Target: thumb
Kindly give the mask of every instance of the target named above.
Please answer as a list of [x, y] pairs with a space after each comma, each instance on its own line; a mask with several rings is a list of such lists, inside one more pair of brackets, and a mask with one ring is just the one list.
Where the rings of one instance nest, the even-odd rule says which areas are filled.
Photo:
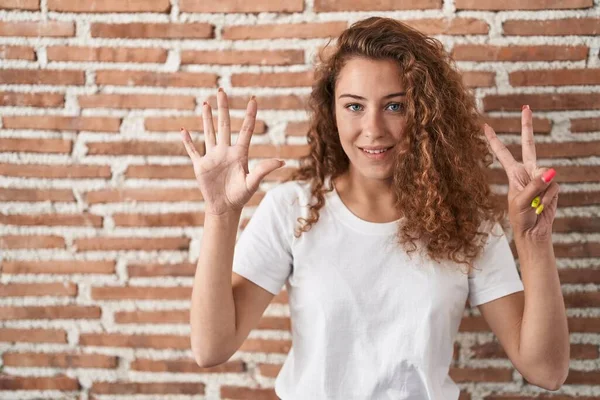
[[253, 192], [257, 190], [260, 183], [264, 178], [267, 175], [277, 169], [285, 165], [285, 161], [277, 159], [268, 159], [260, 162], [248, 175], [246, 179], [249, 191], [250, 190]]

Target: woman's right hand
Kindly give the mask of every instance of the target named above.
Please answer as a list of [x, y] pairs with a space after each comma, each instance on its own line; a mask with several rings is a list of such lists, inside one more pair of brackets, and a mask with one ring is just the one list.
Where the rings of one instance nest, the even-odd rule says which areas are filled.
[[218, 133], [216, 137], [213, 123], [211, 107], [205, 102], [202, 108], [203, 124], [206, 153], [203, 157], [198, 153], [186, 128], [181, 129], [182, 137], [186, 150], [192, 161], [195, 175], [205, 202], [205, 214], [221, 215], [233, 212], [239, 212], [257, 190], [264, 177], [285, 164], [283, 160], [271, 159], [263, 160], [249, 174], [248, 165], [248, 152], [252, 134], [254, 130], [257, 111], [257, 104], [253, 95], [248, 104], [244, 121], [235, 145], [231, 145], [230, 118], [227, 97], [224, 91], [220, 88], [217, 94], [218, 118]]

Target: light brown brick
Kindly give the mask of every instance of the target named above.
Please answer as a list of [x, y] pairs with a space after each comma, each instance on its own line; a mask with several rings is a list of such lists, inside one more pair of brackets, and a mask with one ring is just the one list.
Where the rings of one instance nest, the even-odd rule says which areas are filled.
[[67, 344], [67, 335], [64, 330], [52, 329], [27, 329], [5, 328], [0, 328], [0, 342], [15, 342], [38, 343], [56, 343]]
[[112, 174], [109, 166], [105, 166], [78, 164], [67, 165], [35, 164], [14, 164], [0, 163], [0, 175], [27, 177], [36, 177], [60, 179], [91, 179], [110, 178]]
[[36, 249], [40, 248], [44, 249], [53, 248], [60, 248], [64, 249], [66, 245], [64, 238], [56, 235], [5, 235], [0, 237], [0, 248], [5, 249]]
[[78, 251], [100, 251], [121, 250], [132, 251], [137, 250], [146, 251], [169, 250], [182, 250], [187, 252], [191, 239], [180, 237], [146, 238], [134, 237], [93, 237], [89, 238], [74, 239], [74, 244]]
[[304, 0], [256, 0], [252, 1], [240, 0], [199, 1], [191, 0], [180, 0], [180, 8], [181, 12], [199, 13], [249, 13], [272, 12], [302, 12], [304, 9]]
[[99, 394], [138, 394], [142, 395], [147, 394], [158, 394], [205, 395], [205, 383], [185, 382], [176, 381], [172, 382], [131, 382], [127, 382], [95, 382], [90, 389], [90, 393]]
[[75, 198], [71, 189], [29, 189], [7, 188], [0, 188], [0, 201], [5, 202], [11, 201], [26, 202], [42, 202], [46, 201], [55, 202], [75, 202]]
[[73, 144], [72, 140], [52, 139], [39, 139], [17, 138], [0, 138], [0, 152], [15, 152], [38, 153], [66, 154], [70, 154]]
[[[125, 202], [164, 202], [199, 201], [203, 200], [202, 194], [200, 190], [194, 188], [190, 189], [164, 188], [157, 187], [155, 188], [138, 188], [107, 189], [92, 191], [84, 194], [85, 203], [92, 204], [104, 203]], [[0, 190], [0, 201], [2, 199]]]
[[188, 310], [161, 310], [159, 311], [148, 311], [116, 312], [114, 318], [116, 323], [127, 324], [149, 324], [189, 324], [190, 318], [190, 314]]
[[492, 0], [456, 0], [455, 5], [457, 10], [490, 10], [494, 11], [517, 10], [536, 10], [559, 9], [574, 9], [589, 8], [593, 7], [593, 0], [564, 0], [560, 1], [552, 0], [508, 0], [501, 2], [502, 3]]
[[82, 108], [108, 108], [131, 109], [186, 109], [191, 110], [195, 108], [195, 96], [177, 95], [136, 94], [96, 94], [94, 95], [83, 95], [78, 97], [78, 102]]
[[[289, 95], [285, 95], [281, 96], [256, 96], [257, 105], [259, 110], [303, 110], [307, 108], [307, 96]], [[228, 105], [230, 109], [240, 109], [245, 110], [247, 106], [250, 96], [228, 96]], [[216, 96], [212, 96], [207, 100], [213, 109], [217, 108]]]
[[102, 287], [91, 287], [91, 297], [95, 300], [124, 300], [128, 299], [147, 300], [159, 299], [164, 300], [186, 300], [190, 298], [192, 289], [191, 287], [161, 287], [139, 286], [113, 287], [107, 286]]
[[[161, 132], [174, 131], [179, 131], [182, 126], [192, 133], [197, 132], [203, 132], [203, 121], [197, 117], [147, 117], [145, 120], [145, 129], [149, 131]], [[230, 120], [232, 133], [237, 133], [241, 128], [243, 120], [239, 118], [231, 118]], [[254, 134], [264, 134], [267, 129], [265, 122], [261, 120], [257, 120], [255, 124]], [[216, 108], [213, 111], [213, 123], [216, 128], [218, 120], [216, 116]]]
[[339, 35], [343, 30], [347, 28], [347, 22], [340, 22], [306, 23], [292, 24], [272, 24], [242, 25], [226, 26], [223, 30], [223, 38], [227, 40], [271, 39], [280, 38], [295, 38], [299, 39], [320, 38], [324, 38]]
[[459, 44], [454, 47], [452, 51], [453, 58], [458, 61], [564, 61], [571, 61], [586, 60], [589, 50], [588, 46], [556, 46], [552, 45], [534, 46], [507, 46], [477, 45]]
[[189, 335], [147, 335], [141, 334], [133, 335], [114, 333], [81, 333], [79, 345], [86, 346], [120, 347], [135, 348], [139, 348], [174, 349], [187, 350], [191, 348]]
[[441, 0], [400, 1], [388, 0], [380, 0], [376, 1], [366, 0], [315, 0], [314, 9], [317, 12], [353, 11], [387, 11], [408, 10], [441, 9], [442, 4]]
[[18, 59], [32, 61], [36, 60], [36, 54], [33, 48], [28, 46], [20, 46], [0, 45], [0, 59]]
[[262, 145], [250, 145], [248, 154], [250, 158], [298, 158], [308, 153], [309, 149], [309, 145], [282, 145], [278, 146], [274, 145], [260, 144]]
[[207, 51], [183, 50], [181, 54], [181, 61], [182, 65], [191, 64], [237, 65], [283, 65], [304, 64], [304, 51], [300, 50], [231, 50]]
[[585, 85], [596, 85], [600, 84], [600, 69], [593, 69], [572, 69], [550, 70], [538, 70], [516, 71], [509, 73], [509, 81], [512, 86], [550, 86]]
[[94, 215], [87, 212], [84, 212], [80, 214], [12, 214], [8, 215], [0, 214], [0, 223], [8, 225], [25, 226], [64, 226], [87, 227], [92, 227], [101, 228], [103, 217], [98, 215]]
[[579, 35], [600, 35], [600, 18], [593, 18], [574, 18], [558, 19], [536, 20], [508, 20], [503, 23], [503, 31], [505, 35], [535, 36], [539, 35], [548, 36]]
[[72, 378], [65, 375], [56, 375], [48, 377], [32, 377], [14, 376], [3, 374], [1, 381], [1, 386], [4, 391], [37, 390], [70, 391], [77, 391], [81, 389], [80, 385], [77, 378]]
[[66, 46], [53, 46], [47, 48], [47, 56], [49, 61], [99, 61], [103, 62], [136, 63], [165, 63], [168, 53], [167, 49], [155, 48], [100, 47]]
[[24, 93], [0, 91], [0, 106], [34, 107], [62, 107], [64, 104], [64, 95], [56, 93]]
[[575, 119], [571, 119], [571, 132], [585, 132], [600, 131], [600, 118], [577, 118]]
[[128, 277], [145, 277], [168, 276], [194, 276], [196, 268], [196, 263], [162, 264], [155, 263], [145, 264], [137, 264], [133, 263], [128, 265]]
[[132, 165], [127, 168], [124, 176], [129, 179], [175, 179], [179, 180], [184, 179], [191, 180], [196, 178], [191, 163], [187, 165]]
[[184, 358], [164, 360], [159, 360], [142, 358], [138, 358], [131, 362], [131, 370], [139, 371], [158, 372], [187, 373], [242, 373], [246, 371], [246, 367], [244, 361], [238, 360], [234, 360], [209, 368], [203, 368], [198, 366], [194, 359], [190, 358]]
[[0, 0], [0, 9], [26, 10], [35, 11], [40, 10], [40, 0]]
[[287, 72], [265, 73], [234, 73], [231, 77], [231, 84], [235, 87], [292, 87], [311, 86], [314, 80], [313, 71], [307, 71], [305, 72]]
[[0, 320], [27, 320], [50, 319], [54, 320], [59, 319], [99, 319], [101, 315], [101, 308], [97, 306], [62, 305], [58, 306], [0, 306]]
[[115, 273], [115, 261], [85, 261], [63, 260], [53, 260], [51, 261], [4, 261], [2, 264], [2, 272], [5, 274], [111, 274]]
[[92, 368], [113, 369], [118, 366], [118, 357], [99, 354], [56, 353], [13, 352], [5, 352], [3, 356], [4, 365], [16, 367], [40, 367], [63, 368]]
[[117, 13], [122, 12], [130, 13], [143, 12], [152, 12], [167, 13], [170, 9], [170, 4], [169, 0], [48, 0], [48, 11], [84, 13], [102, 13], [113, 12]]
[[495, 85], [495, 72], [479, 71], [463, 71], [462, 73], [463, 81], [467, 87], [491, 87]]
[[121, 118], [113, 117], [107, 117], [65, 116], [41, 115], [39, 116], [7, 116], [3, 118], [3, 124], [5, 128], [12, 129], [22, 129], [45, 130], [61, 131], [65, 130], [70, 131], [90, 131], [113, 132], [118, 132], [121, 122]]
[[85, 83], [84, 71], [62, 70], [47, 70], [25, 69], [4, 69], [0, 71], [0, 82], [7, 84], [28, 84], [61, 85], [81, 85]]
[[488, 23], [482, 20], [475, 18], [458, 17], [453, 19], [443, 18], [429, 18], [406, 20], [402, 20], [400, 21], [419, 31], [427, 35], [468, 35], [487, 34], [489, 31], [489, 27]]
[[115, 213], [113, 217], [116, 226], [133, 227], [139, 227], [143, 226], [148, 227], [155, 227], [162, 226], [166, 227], [171, 226], [195, 227], [204, 225], [204, 214], [199, 212], [187, 212], [183, 213], [171, 213], [147, 214]]
[[[87, 144], [88, 151], [87, 155], [147, 155], [176, 156], [187, 156], [187, 152], [182, 142], [162, 142], [140, 141], [122, 141], [120, 142], [96, 142]], [[200, 154], [204, 154], [204, 146], [203, 142], [197, 141], [193, 143]]]
[[483, 98], [483, 105], [485, 111], [495, 110], [520, 111], [523, 104], [528, 104], [534, 113], [538, 110], [573, 110], [600, 109], [600, 96], [595, 94], [563, 93], [550, 95], [544, 94], [522, 94], [500, 95], [489, 95]]
[[96, 71], [96, 83], [100, 85], [149, 86], [176, 87], [216, 87], [217, 83], [218, 75], [211, 73], [181, 72], [172, 72], [168, 73], [149, 71], [123, 71], [116, 70], [112, 71]]
[[10, 22], [6, 21], [4, 22], [0, 22], [0, 36], [12, 36], [35, 37], [71, 37], [75, 35], [75, 26], [74, 22], [64, 21], [26, 21]]
[[203, 23], [145, 23], [138, 22], [134, 23], [113, 24], [109, 23], [91, 23], [91, 33], [92, 37], [120, 38], [150, 38], [173, 39], [209, 39], [214, 37], [214, 28], [211, 24]]
[[285, 132], [286, 136], [307, 136], [310, 127], [308, 121], [292, 121], [287, 124]]
[[76, 284], [71, 282], [54, 282], [52, 283], [18, 283], [0, 284], [0, 297], [17, 297], [26, 296], [30, 297], [37, 296], [63, 296], [76, 297], [78, 290]]

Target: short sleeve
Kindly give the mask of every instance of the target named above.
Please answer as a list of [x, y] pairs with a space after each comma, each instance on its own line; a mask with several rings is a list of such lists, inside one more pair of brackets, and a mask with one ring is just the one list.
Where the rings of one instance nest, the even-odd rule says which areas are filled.
[[232, 270], [242, 276], [260, 286], [275, 295], [279, 293], [286, 281], [292, 269], [291, 237], [293, 233], [285, 222], [289, 217], [285, 215], [288, 209], [285, 203], [284, 188], [276, 187], [267, 192], [253, 214], [250, 220], [240, 235], [235, 247]]
[[515, 261], [510, 248], [508, 240], [500, 224], [496, 223], [494, 226], [493, 233], [488, 236], [486, 244], [481, 253], [474, 263], [475, 268], [469, 275], [469, 294], [468, 298], [471, 308], [507, 295], [524, 290], [524, 286], [518, 273]]

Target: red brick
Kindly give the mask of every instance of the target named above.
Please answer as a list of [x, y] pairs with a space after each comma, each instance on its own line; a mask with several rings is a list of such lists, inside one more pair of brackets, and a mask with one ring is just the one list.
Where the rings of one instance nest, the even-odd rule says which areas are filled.
[[[511, 118], [503, 117], [491, 117], [484, 115], [483, 117], [485, 122], [492, 127], [497, 134], [516, 134], [520, 135], [522, 130], [521, 117], [515, 117]], [[549, 135], [553, 124], [549, 119], [533, 117], [532, 122], [534, 133], [536, 135]]]
[[103, 333], [99, 334], [93, 333], [82, 333], [80, 336], [80, 345], [85, 346], [117, 347], [136, 348], [150, 348], [174, 350], [174, 349], [187, 350], [191, 348], [189, 335], [149, 335], [139, 334], [135, 335], [112, 333]]
[[76, 202], [72, 190], [66, 189], [32, 189], [0, 188], [0, 201], [5, 202], [11, 201], [28, 202], [42, 202], [46, 201], [57, 202]]
[[67, 344], [67, 334], [64, 330], [52, 329], [26, 329], [4, 328], [0, 328], [0, 342], [16, 342], [39, 343], [56, 343]]
[[[188, 189], [166, 188], [138, 188], [106, 189], [89, 192], [85, 194], [85, 203], [90, 204], [124, 202], [170, 202], [193, 201], [198, 202], [203, 200], [202, 194], [199, 189], [192, 188]], [[0, 190], [0, 201], [2, 199]]]
[[115, 356], [110, 356], [98, 354], [57, 353], [12, 352], [3, 353], [3, 361], [5, 366], [24, 367], [40, 367], [63, 368], [92, 368], [115, 369], [118, 365], [118, 358]]
[[114, 0], [48, 0], [48, 11], [86, 13], [127, 12], [127, 13], [146, 12], [159, 12], [166, 13], [170, 11], [170, 4], [169, 0], [128, 0], [124, 1]]
[[495, 86], [495, 72], [479, 71], [464, 71], [460, 74], [462, 75], [464, 84], [468, 87], [490, 87]]
[[231, 40], [268, 39], [281, 38], [294, 38], [298, 39], [321, 38], [325, 38], [338, 35], [348, 26], [346, 22], [317, 22], [315, 23], [283, 24], [236, 25], [232, 26], [226, 26], [223, 30], [223, 39]]
[[26, 10], [35, 11], [40, 10], [40, 0], [0, 0], [0, 9], [11, 9]]
[[[600, 154], [600, 141], [590, 141], [580, 142], [571, 141], [567, 142], [547, 143], [535, 143], [537, 159], [548, 158], [564, 158], [587, 157], [591, 157]], [[510, 150], [517, 161], [522, 161], [522, 153], [520, 144], [511, 144], [506, 146]]]
[[195, 227], [204, 225], [204, 214], [199, 212], [182, 212], [180, 213], [141, 214], [123, 213], [115, 213], [113, 217], [116, 226], [133, 227], [152, 227], [165, 226], [163, 227], [175, 226], [188, 227], [193, 226]]
[[0, 248], [5, 249], [21, 249], [52, 248], [60, 248], [64, 249], [66, 245], [64, 238], [56, 235], [6, 235], [4, 236], [0, 236]]
[[291, 347], [291, 340], [258, 339], [246, 339], [241, 346], [239, 350], [243, 352], [255, 352], [274, 353], [287, 354]]
[[540, 35], [547, 36], [584, 35], [600, 35], [600, 18], [567, 18], [564, 19], [528, 20], [508, 20], [503, 23], [503, 31], [505, 35], [536, 36]]
[[8, 225], [27, 226], [64, 226], [87, 227], [91, 227], [102, 228], [102, 223], [103, 217], [98, 215], [93, 215], [87, 212], [84, 212], [80, 214], [14, 214], [8, 215], [0, 214], [0, 223]]
[[[559, 166], [555, 167], [557, 174], [553, 181], [566, 183], [599, 182], [600, 168], [595, 166]], [[498, 184], [507, 184], [508, 182], [505, 171], [500, 168], [494, 168], [487, 173], [491, 183]]]
[[600, 203], [600, 191], [595, 191], [591, 191], [575, 192], [561, 192], [559, 196], [558, 203], [558, 207], [582, 206], [589, 205], [595, 205]]
[[82, 389], [77, 379], [69, 377], [65, 375], [43, 376], [44, 377], [37, 376], [33, 377], [11, 376], [3, 373], [0, 377], [0, 389], [7, 391], [32, 390], [38, 391], [42, 390], [69, 391], [76, 391]]
[[125, 177], [128, 179], [178, 179], [176, 180], [185, 179], [189, 179], [187, 180], [195, 179], [195, 174], [191, 165], [187, 164], [188, 165], [132, 165], [128, 167], [125, 173]]
[[558, 269], [559, 276], [561, 284], [565, 284], [569, 283], [573, 284], [600, 283], [600, 269], [594, 269], [599, 267], [594, 265], [594, 268], [562, 268]]
[[512, 373], [513, 369], [504, 368], [483, 367], [485, 368], [451, 368], [449, 372], [450, 378], [457, 383], [474, 382], [512, 382]]
[[408, 10], [441, 9], [442, 5], [442, 0], [436, 0], [405, 1], [383, 0], [373, 1], [367, 0], [315, 0], [314, 9], [317, 12], [353, 11], [387, 11]]
[[304, 9], [304, 0], [255, 0], [250, 2], [243, 0], [226, 0], [212, 1], [180, 0], [180, 8], [181, 12], [201, 13], [249, 13], [272, 12], [302, 12]]
[[115, 261], [85, 261], [63, 260], [52, 260], [50, 261], [4, 261], [2, 264], [2, 272], [5, 274], [111, 274], [115, 273]]
[[600, 118], [579, 118], [575, 119], [571, 119], [571, 132], [585, 132], [600, 131]]
[[26, 21], [10, 22], [6, 21], [4, 22], [0, 22], [0, 36], [13, 36], [36, 37], [71, 37], [75, 35], [75, 26], [74, 22], [62, 21]]
[[61, 131], [65, 130], [70, 131], [90, 131], [113, 132], [119, 132], [121, 122], [121, 118], [113, 117], [100, 117], [92, 116], [88, 117], [84, 116], [66, 116], [41, 115], [37, 116], [7, 116], [3, 118], [3, 124], [5, 128], [12, 129], [23, 129], [46, 130]]
[[26, 177], [32, 177], [53, 178], [84, 179], [91, 178], [95, 179], [104, 178], [110, 178], [112, 174], [109, 166], [85, 165], [80, 164], [64, 165], [38, 164], [6, 164], [0, 163], [0, 175]]
[[457, 44], [452, 51], [452, 55], [455, 60], [462, 61], [571, 61], [586, 60], [589, 49], [587, 46], [553, 46], [549, 45], [539, 46], [503, 46], [483, 45]]
[[[181, 142], [161, 142], [139, 141], [122, 141], [120, 142], [95, 142], [87, 144], [88, 150], [88, 155], [151, 155], [174, 156], [186, 156], [187, 152]], [[200, 154], [204, 154], [204, 147], [203, 142], [197, 141], [193, 143]]]
[[160, 287], [138, 286], [112, 287], [107, 286], [103, 287], [91, 287], [91, 297], [95, 300], [125, 300], [129, 299], [144, 300], [152, 300], [156, 299], [165, 300], [186, 300], [190, 298], [192, 289], [191, 287]]
[[76, 297], [78, 290], [77, 285], [71, 282], [57, 282], [53, 283], [18, 283], [0, 284], [0, 297], [36, 296], [65, 296]]
[[536, 110], [542, 111], [559, 110], [575, 110], [600, 109], [600, 98], [597, 94], [569, 93], [557, 93], [547, 94], [521, 94], [499, 95], [488, 95], [483, 98], [484, 111], [521, 111], [522, 104], [528, 104], [535, 115]]
[[0, 106], [36, 107], [62, 107], [64, 104], [64, 95], [55, 93], [24, 93], [0, 91]]
[[259, 363], [261, 364], [257, 364], [259, 374], [262, 376], [270, 378], [275, 378], [278, 376], [282, 366], [281, 364], [269, 364]]
[[507, 0], [501, 3], [493, 0], [456, 0], [455, 5], [457, 10], [490, 10], [494, 11], [517, 10], [536, 10], [559, 9], [574, 9], [589, 8], [593, 7], [593, 0], [565, 0], [558, 2], [554, 0]]
[[156, 383], [138, 382], [97, 382], [93, 383], [89, 393], [102, 394], [128, 394], [132, 395], [137, 394], [176, 394], [201, 395], [205, 394], [205, 383], [181, 382], [165, 382], [161, 381]]
[[137, 22], [133, 23], [114, 24], [108, 23], [91, 23], [91, 33], [92, 37], [120, 38], [150, 38], [173, 39], [208, 39], [214, 37], [214, 27], [206, 23], [148, 23]]
[[313, 82], [313, 71], [307, 71], [305, 72], [286, 72], [264, 73], [257, 74], [253, 73], [234, 73], [231, 77], [231, 84], [235, 87], [292, 87], [311, 86]]
[[[303, 110], [307, 108], [307, 102], [308, 98], [306, 96], [290, 95], [284, 95], [280, 96], [256, 96], [256, 100], [259, 110], [273, 109], [274, 110]], [[250, 96], [237, 96], [228, 96], [228, 105], [230, 109], [238, 109], [245, 110], [247, 106]], [[217, 109], [217, 103], [216, 96], [212, 96], [207, 100], [213, 109]]]
[[37, 139], [15, 138], [7, 138], [3, 139], [0, 139], [0, 152], [18, 152], [41, 153], [66, 154], [70, 154], [73, 143], [71, 140], [54, 139]]
[[182, 65], [191, 64], [237, 65], [283, 65], [304, 64], [304, 51], [300, 50], [229, 50], [209, 51], [183, 50], [181, 53], [181, 61]]
[[0, 45], [0, 59], [18, 59], [32, 61], [36, 60], [36, 56], [35, 52], [33, 48], [28, 46], [18, 46]]
[[167, 49], [155, 48], [100, 47], [62, 46], [52, 46], [47, 48], [47, 56], [49, 61], [90, 61], [113, 62], [119, 62], [124, 63], [128, 62], [139, 63], [165, 63], [168, 53]]
[[509, 73], [509, 81], [512, 86], [550, 86], [585, 85], [596, 85], [600, 84], [600, 69], [569, 69], [567, 70], [539, 70], [517, 71]]
[[482, 20], [475, 18], [458, 17], [456, 18], [429, 18], [409, 20], [402, 20], [400, 21], [419, 31], [427, 35], [483, 35], [489, 33], [489, 27], [488, 23]]
[[288, 136], [306, 136], [309, 130], [309, 125], [308, 121], [291, 121], [287, 123], [285, 134]]
[[99, 319], [101, 315], [101, 311], [100, 307], [94, 306], [62, 305], [60, 306], [26, 306], [22, 307], [4, 306], [0, 307], [0, 320], [27, 320], [50, 319], [54, 320], [59, 319]]
[[151, 86], [192, 87], [216, 87], [217, 83], [218, 75], [210, 73], [180, 72], [165, 73], [149, 71], [120, 71], [96, 71], [96, 83], [100, 85], [114, 85], [137, 86]]
[[146, 108], [155, 109], [186, 109], [191, 110], [195, 108], [195, 96], [177, 95], [134, 94], [96, 94], [94, 95], [83, 95], [78, 97], [78, 102], [82, 108], [109, 108], [132, 109], [142, 109]]
[[91, 238], [75, 239], [74, 244], [78, 251], [111, 251], [115, 250], [132, 251], [136, 250], [141, 251], [174, 250], [187, 251], [191, 240], [192, 239], [180, 237], [146, 238], [134, 237], [93, 237]]
[[143, 311], [121, 312], [116, 312], [114, 318], [116, 323], [129, 324], [176, 324], [189, 324], [190, 318], [189, 310], [162, 310], [160, 311]]
[[[594, 242], [588, 242], [581, 244], [578, 243], [566, 244], [559, 243], [554, 245], [555, 249], [555, 256], [561, 258], [565, 257], [572, 258], [577, 258], [600, 257], [600, 243]], [[600, 293], [589, 293], [593, 296], [600, 295]], [[596, 173], [596, 178], [598, 175]], [[576, 295], [575, 293], [572, 294]]]
[[278, 398], [275, 393], [274, 389], [264, 388], [266, 389], [260, 388], [238, 387], [235, 386], [225, 385], [220, 387], [220, 394], [221, 398], [225, 398], [233, 400], [253, 399], [262, 400], [277, 400]]
[[[175, 131], [179, 132], [181, 127], [184, 127], [191, 132], [203, 132], [203, 123], [200, 117], [147, 117], [145, 120], [145, 128], [147, 131], [160, 132], [164, 132]], [[257, 120], [255, 124], [254, 134], [264, 134], [267, 129], [265, 122], [261, 120]], [[235, 133], [241, 129], [243, 120], [239, 118], [231, 118], [231, 130]], [[216, 108], [213, 112], [213, 121], [215, 128], [217, 125]]]
[[168, 276], [194, 276], [196, 268], [196, 263], [180, 263], [178, 264], [132, 264], [128, 265], [128, 277], [145, 277]]
[[203, 368], [198, 366], [194, 359], [188, 358], [169, 360], [158, 360], [152, 359], [138, 358], [130, 363], [130, 369], [137, 371], [160, 372], [185, 373], [243, 373], [247, 371], [244, 361], [238, 360], [234, 360], [209, 368]]
[[34, 84], [57, 85], [81, 85], [85, 83], [84, 71], [60, 70], [47, 70], [25, 69], [2, 69], [0, 72], [0, 82], [7, 84]]

